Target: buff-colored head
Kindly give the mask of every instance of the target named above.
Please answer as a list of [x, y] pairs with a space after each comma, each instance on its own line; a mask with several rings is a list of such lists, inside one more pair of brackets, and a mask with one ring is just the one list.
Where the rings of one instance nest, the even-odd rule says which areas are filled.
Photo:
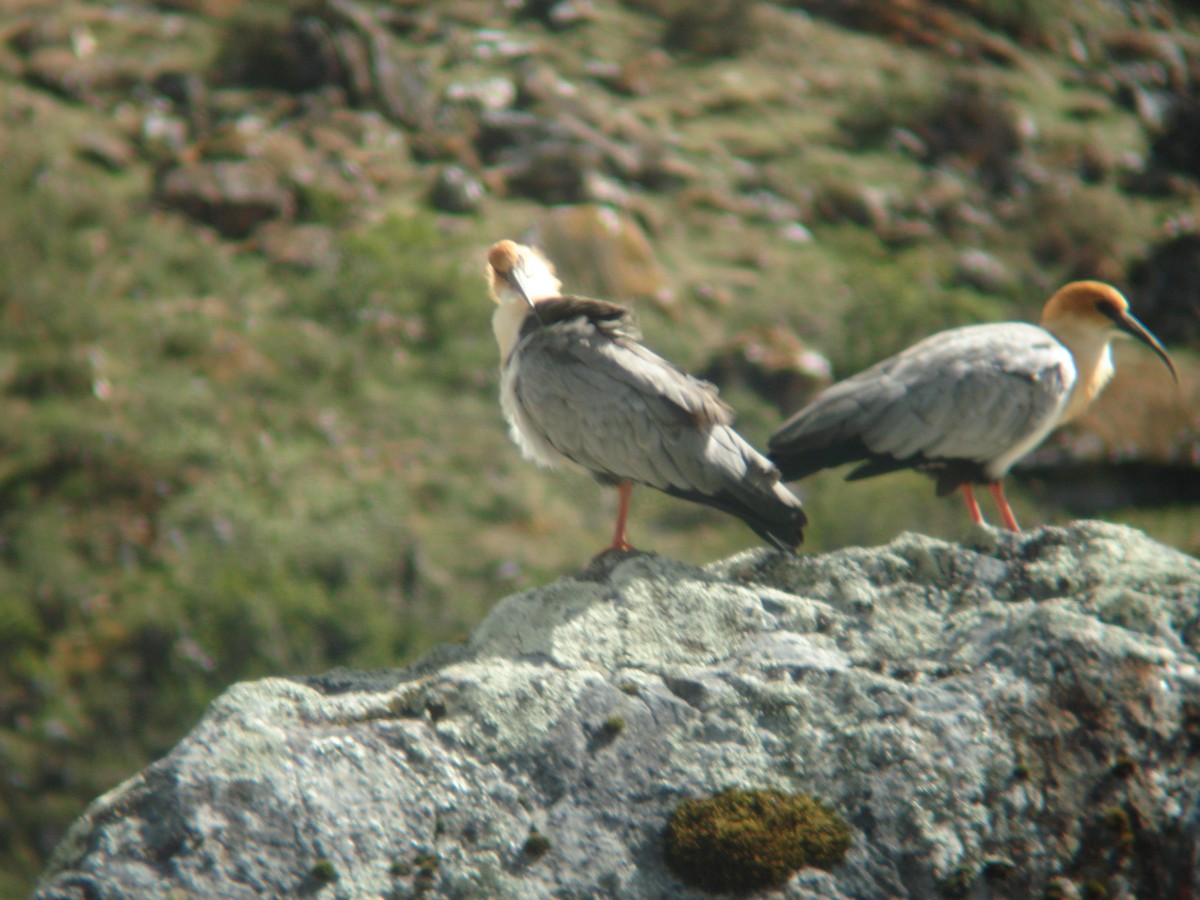
[[500, 351], [502, 364], [508, 359], [519, 339], [522, 327], [530, 314], [538, 316], [537, 303], [542, 300], [559, 296], [561, 292], [561, 282], [555, 277], [553, 265], [537, 249], [508, 240], [501, 240], [492, 246], [487, 255], [487, 276], [490, 295], [496, 305], [492, 317], [492, 326]]
[[508, 240], [501, 240], [491, 247], [487, 255], [489, 290], [494, 301], [502, 305], [513, 302], [531, 306], [541, 299], [558, 296], [561, 292], [561, 283], [554, 274], [554, 266], [537, 249]]
[[1097, 281], [1076, 281], [1068, 284], [1056, 291], [1046, 304], [1042, 313], [1041, 322], [1044, 327], [1055, 322], [1068, 321], [1078, 324], [1089, 325], [1101, 330], [1112, 328], [1116, 316], [1127, 315], [1129, 311], [1129, 304], [1122, 294], [1110, 285]]
[[1118, 290], [1107, 284], [1096, 281], [1077, 281], [1060, 288], [1045, 305], [1041, 319], [1042, 327], [1060, 337], [1068, 334], [1089, 335], [1107, 342], [1119, 332], [1130, 335], [1149, 346], [1164, 361], [1177, 383], [1178, 378], [1174, 365], [1161, 342], [1130, 313], [1128, 302]]

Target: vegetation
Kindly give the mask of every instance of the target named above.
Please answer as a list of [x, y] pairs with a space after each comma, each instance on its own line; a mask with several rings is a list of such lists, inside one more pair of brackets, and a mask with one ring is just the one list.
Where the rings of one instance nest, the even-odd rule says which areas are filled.
[[324, 885], [336, 882], [339, 878], [334, 864], [328, 859], [323, 858], [318, 860], [313, 866], [310, 874], [313, 881], [318, 885]]
[[522, 853], [531, 862], [536, 862], [552, 850], [552, 842], [532, 825], [528, 836], [522, 848]]
[[774, 790], [729, 790], [710, 798], [687, 800], [680, 804], [670, 818], [664, 840], [665, 857], [670, 870], [685, 883], [712, 892], [746, 892], [783, 885], [793, 873], [806, 866], [829, 869], [842, 861], [851, 844], [850, 830], [843, 820], [823, 803], [803, 794], [788, 795]]

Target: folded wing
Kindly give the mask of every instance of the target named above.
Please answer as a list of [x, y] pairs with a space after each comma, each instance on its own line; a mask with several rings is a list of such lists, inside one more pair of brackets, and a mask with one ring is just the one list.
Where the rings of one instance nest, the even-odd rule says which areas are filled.
[[575, 317], [562, 317], [544, 301], [538, 323], [529, 325], [513, 355], [521, 360], [514, 381], [514, 394], [523, 414], [558, 452], [580, 464], [604, 482], [633, 481], [736, 514], [776, 545], [796, 546], [805, 519], [797, 501], [779, 483], [779, 471], [731, 428], [732, 412], [719, 398], [715, 386], [692, 377], [633, 340], [621, 320], [597, 318], [577, 309]]
[[[852, 462], [862, 463], [848, 477], [861, 478], [905, 468], [934, 471], [949, 467], [962, 475], [961, 480], [996, 480], [1013, 461], [1045, 437], [1059, 419], [1076, 378], [1072, 354], [1048, 332], [1023, 322], [969, 327], [942, 332], [826, 390], [784, 424], [770, 438], [770, 455], [790, 481], [822, 469]], [[956, 484], [938, 485], [950, 491]]]

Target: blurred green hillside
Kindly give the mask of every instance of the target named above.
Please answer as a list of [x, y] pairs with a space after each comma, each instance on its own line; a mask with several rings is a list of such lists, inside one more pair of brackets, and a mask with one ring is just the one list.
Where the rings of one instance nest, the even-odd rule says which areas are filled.
[[[535, 471], [509, 443], [497, 402], [497, 361], [482, 273], [485, 248], [503, 236], [544, 245], [571, 290], [632, 302], [651, 346], [718, 382], [756, 444], [812, 390], [942, 327], [983, 320], [1032, 317], [1059, 283], [1086, 276], [1118, 284], [1180, 363], [1179, 390], [1155, 359], [1132, 345], [1119, 348], [1117, 382], [1089, 418], [1055, 439], [1010, 493], [1026, 525], [1066, 521], [1082, 510], [1133, 524], [1190, 553], [1200, 552], [1200, 258], [1188, 255], [1200, 212], [1200, 158], [1195, 94], [1200, 28], [1189, 5], [1133, 2], [816, 2], [457, 0], [438, 2], [167, 0], [146, 3], [16, 0], [0, 9], [0, 691], [0, 896], [21, 896], [85, 803], [170, 749], [219, 691], [240, 678], [403, 664], [439, 642], [461, 639], [501, 596], [579, 569], [607, 540], [615, 503], [611, 493], [574, 475]], [[965, 511], [910, 474], [850, 485], [828, 472], [798, 486], [812, 518], [805, 551], [883, 541], [908, 528], [953, 539], [967, 530]], [[739, 521], [644, 490], [635, 492], [630, 537], [643, 548], [701, 564], [757, 542]], [[1080, 465], [1112, 487], [1055, 490]]]

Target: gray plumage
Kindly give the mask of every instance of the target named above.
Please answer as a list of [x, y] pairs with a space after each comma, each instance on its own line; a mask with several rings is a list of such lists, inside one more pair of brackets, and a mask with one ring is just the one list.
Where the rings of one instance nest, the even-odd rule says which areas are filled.
[[734, 416], [713, 385], [689, 375], [641, 345], [626, 309], [611, 303], [575, 297], [542, 298], [530, 310], [522, 324], [519, 339], [502, 365], [502, 403], [518, 443], [539, 462], [553, 465], [558, 454], [590, 471], [602, 483], [634, 482], [735, 514], [774, 546], [787, 549], [799, 545], [806, 520], [799, 503], [780, 483], [779, 471], [730, 427]]
[[788, 481], [843, 463], [860, 462], [848, 478], [861, 478], [903, 468], [916, 468], [937, 476], [939, 494], [948, 493], [963, 483], [998, 481], [1015, 461], [1035, 446], [1058, 424], [1076, 381], [1076, 365], [1068, 348], [1043, 328], [1025, 323], [1005, 323], [959, 328], [933, 335], [899, 354], [833, 386], [784, 423], [770, 438], [770, 454]]
[[972, 490], [975, 483], [988, 485], [1006, 528], [1020, 530], [1000, 482], [1011, 466], [1043, 441], [1054, 428], [1080, 415], [1099, 395], [1114, 373], [1110, 343], [1120, 334], [1129, 335], [1154, 350], [1178, 382], [1174, 365], [1161, 342], [1130, 313], [1127, 300], [1112, 286], [1096, 281], [1075, 281], [1062, 287], [1044, 304], [1039, 325], [1007, 323], [960, 328], [942, 332], [830, 388], [779, 427], [770, 440], [770, 454], [788, 481], [843, 463], [860, 463], [847, 478], [854, 480], [910, 467], [934, 475], [942, 496], [960, 487], [973, 521], [984, 522]]

